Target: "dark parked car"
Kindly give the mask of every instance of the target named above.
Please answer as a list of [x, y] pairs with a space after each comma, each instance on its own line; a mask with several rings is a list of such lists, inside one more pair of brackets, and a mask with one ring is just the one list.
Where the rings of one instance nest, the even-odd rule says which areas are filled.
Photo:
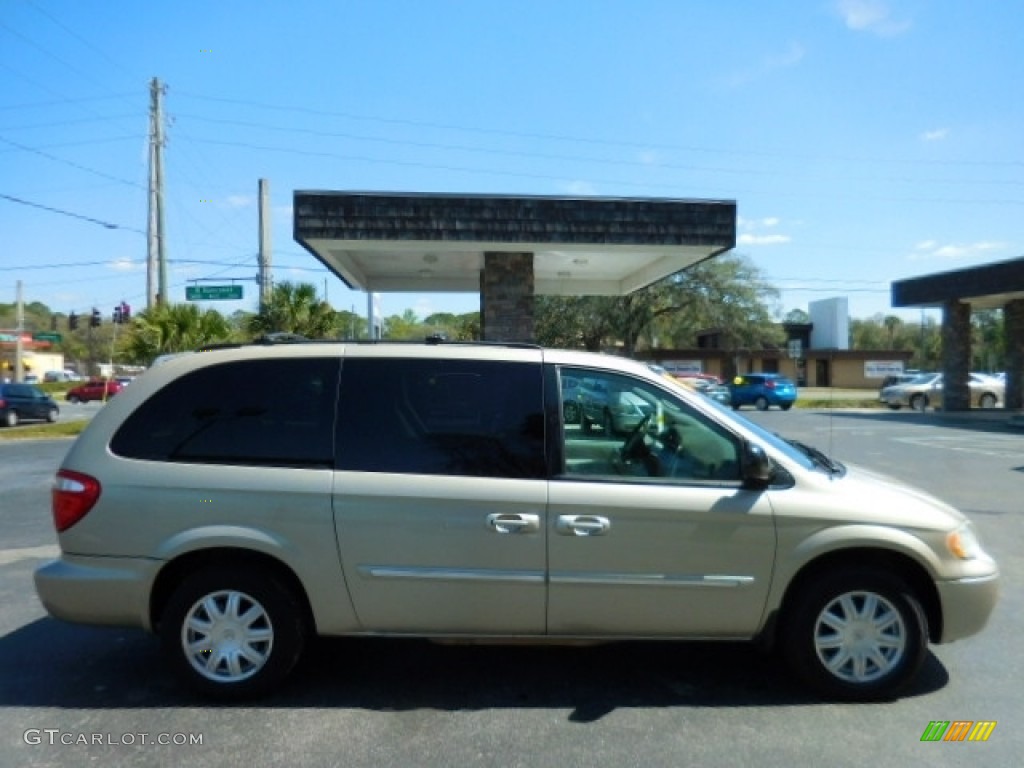
[[633, 392], [623, 389], [616, 389], [605, 380], [596, 378], [583, 378], [578, 387], [582, 430], [589, 434], [595, 425], [600, 426], [606, 435], [624, 434], [633, 431], [643, 420], [654, 412], [653, 406]]
[[6, 383], [0, 385], [0, 424], [10, 427], [16, 426], [22, 420], [45, 420], [49, 422], [56, 422], [59, 414], [59, 409], [55, 401], [35, 385], [24, 383]]
[[773, 405], [777, 405], [783, 410], [790, 410], [797, 397], [797, 387], [790, 379], [779, 374], [759, 373], [752, 373], [737, 376], [730, 386], [732, 396], [731, 403], [733, 408], [737, 409], [743, 405], [753, 405], [759, 410], [764, 410]]
[[108, 399], [122, 391], [124, 385], [115, 380], [91, 380], [67, 391], [66, 398], [70, 403], [84, 402]]

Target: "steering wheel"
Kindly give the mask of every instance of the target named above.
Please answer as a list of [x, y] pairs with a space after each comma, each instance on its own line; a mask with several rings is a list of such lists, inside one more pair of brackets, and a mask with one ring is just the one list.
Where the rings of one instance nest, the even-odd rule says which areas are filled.
[[643, 454], [639, 449], [644, 446], [644, 438], [646, 431], [646, 427], [652, 418], [652, 414], [646, 414], [631, 433], [625, 442], [620, 452], [621, 461], [628, 463], [632, 458], [641, 458]]

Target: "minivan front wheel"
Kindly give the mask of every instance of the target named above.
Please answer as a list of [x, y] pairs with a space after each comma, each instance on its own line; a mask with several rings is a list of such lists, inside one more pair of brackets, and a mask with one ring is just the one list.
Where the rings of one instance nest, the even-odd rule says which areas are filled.
[[869, 570], [852, 569], [832, 574], [807, 585], [788, 614], [783, 630], [785, 652], [792, 667], [805, 682], [829, 698], [851, 701], [868, 701], [892, 698], [916, 675], [927, 653], [927, 621], [921, 605], [909, 588], [897, 578]]
[[297, 662], [304, 646], [306, 633], [302, 610], [289, 590], [273, 577], [218, 568], [198, 572], [184, 580], [168, 601], [160, 625], [161, 638], [172, 666], [187, 683], [204, 695], [221, 699], [243, 699], [266, 693], [285, 679]]

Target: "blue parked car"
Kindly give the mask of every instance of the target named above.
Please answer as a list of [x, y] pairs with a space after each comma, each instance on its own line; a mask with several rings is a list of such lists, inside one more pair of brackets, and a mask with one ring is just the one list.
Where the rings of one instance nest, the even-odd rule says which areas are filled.
[[773, 405], [777, 405], [783, 410], [789, 410], [797, 398], [797, 387], [790, 379], [779, 374], [753, 373], [737, 376], [730, 385], [732, 408], [737, 409], [743, 405], [753, 405], [759, 410], [764, 410]]

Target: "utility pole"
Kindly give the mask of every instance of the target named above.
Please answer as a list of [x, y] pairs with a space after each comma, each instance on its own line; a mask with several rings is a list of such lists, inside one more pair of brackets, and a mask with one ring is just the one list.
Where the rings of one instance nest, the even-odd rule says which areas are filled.
[[258, 271], [259, 303], [260, 312], [264, 310], [271, 303], [272, 283], [271, 264], [272, 260], [271, 245], [271, 217], [269, 193], [269, 179], [260, 179], [258, 183], [259, 237]]
[[157, 78], [153, 78], [150, 87], [151, 104], [150, 109], [149, 178], [149, 210], [147, 232], [148, 251], [147, 256], [147, 308], [152, 309], [156, 304], [168, 302], [163, 198], [164, 194], [163, 149], [165, 142], [162, 97], [166, 89]]
[[22, 382], [24, 378], [23, 355], [23, 346], [22, 335], [24, 328], [24, 312], [22, 283], [19, 279], [16, 283], [16, 336], [15, 359], [14, 382]]

